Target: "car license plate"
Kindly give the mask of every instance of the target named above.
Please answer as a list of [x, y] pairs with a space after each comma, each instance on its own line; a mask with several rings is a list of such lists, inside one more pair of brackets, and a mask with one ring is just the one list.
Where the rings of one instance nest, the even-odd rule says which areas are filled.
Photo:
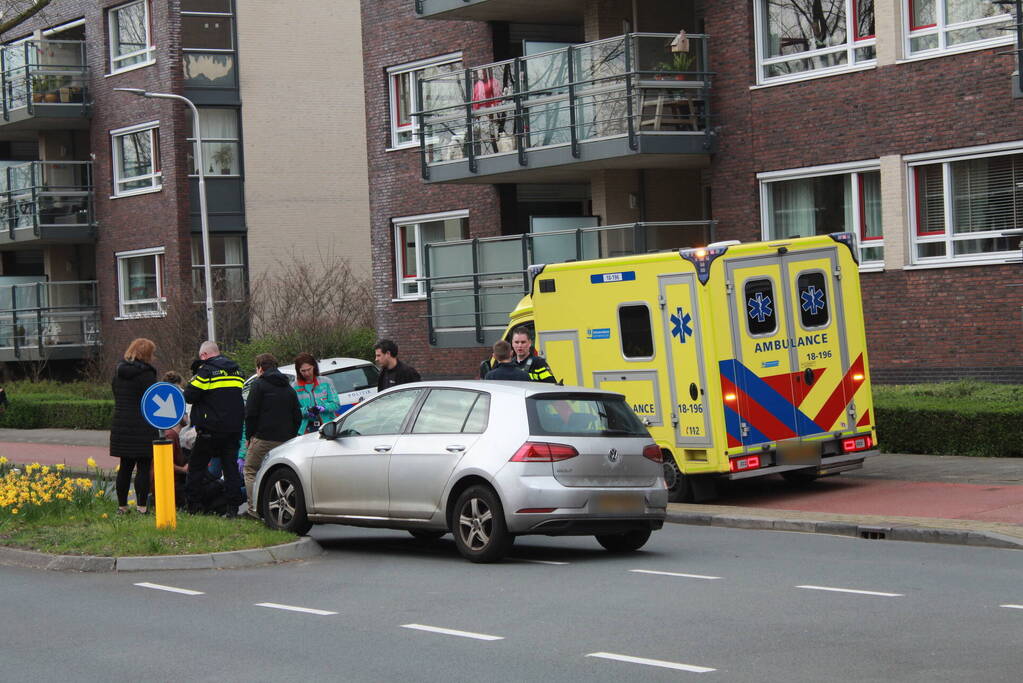
[[785, 465], [814, 465], [819, 466], [821, 461], [821, 442], [793, 442], [780, 444], [777, 451], [778, 459], [778, 464]]
[[642, 513], [645, 507], [645, 498], [642, 494], [630, 493], [617, 493], [610, 492], [597, 494], [593, 508], [596, 512], [607, 513]]

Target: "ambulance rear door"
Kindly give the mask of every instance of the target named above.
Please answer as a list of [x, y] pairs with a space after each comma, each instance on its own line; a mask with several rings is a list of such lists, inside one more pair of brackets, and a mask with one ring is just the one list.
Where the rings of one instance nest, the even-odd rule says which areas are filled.
[[676, 446], [706, 447], [712, 445], [704, 351], [706, 323], [705, 318], [698, 306], [698, 282], [695, 273], [679, 273], [659, 276], [659, 295], [662, 306], [662, 323], [670, 392], [672, 403], [670, 414], [675, 433]]

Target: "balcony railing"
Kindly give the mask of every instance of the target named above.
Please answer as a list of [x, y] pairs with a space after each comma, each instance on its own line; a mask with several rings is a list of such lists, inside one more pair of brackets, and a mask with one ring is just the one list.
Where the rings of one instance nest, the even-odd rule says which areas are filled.
[[71, 117], [84, 116], [88, 111], [88, 73], [84, 41], [70, 41], [32, 40], [4, 47], [0, 51], [0, 86], [2, 90], [2, 112], [4, 121], [38, 115]]
[[487, 343], [487, 330], [503, 330], [508, 322], [508, 315], [530, 287], [529, 264], [546, 264], [607, 258], [704, 245], [714, 241], [714, 221], [678, 221], [637, 223], [426, 244], [424, 283], [428, 302], [427, 318], [431, 345], [462, 346]]
[[97, 281], [66, 281], [0, 285], [0, 349], [6, 357], [18, 358], [59, 356], [67, 358], [82, 357], [82, 347], [94, 347], [100, 343]]
[[678, 34], [630, 34], [424, 78], [418, 82], [421, 111], [417, 112], [421, 135], [422, 175], [429, 180], [431, 169], [443, 164], [467, 163], [470, 174], [478, 172], [479, 159], [516, 154], [519, 166], [528, 166], [532, 151], [561, 146], [569, 150], [573, 159], [582, 159], [586, 143], [613, 138], [627, 139], [628, 151], [637, 152], [641, 135], [694, 136], [701, 144], [692, 146], [702, 152], [710, 151], [710, 72], [708, 68], [707, 35], [690, 35], [684, 52], [672, 52], [671, 43]]
[[11, 241], [31, 238], [76, 239], [91, 234], [95, 223], [91, 174], [92, 162], [78, 161], [51, 162], [37, 161], [0, 168], [0, 215], [4, 219], [8, 237]]

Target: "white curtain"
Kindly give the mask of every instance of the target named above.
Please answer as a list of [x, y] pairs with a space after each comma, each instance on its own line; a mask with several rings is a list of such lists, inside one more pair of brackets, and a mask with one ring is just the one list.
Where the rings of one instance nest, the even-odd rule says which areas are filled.
[[811, 236], [815, 234], [814, 179], [807, 178], [771, 183], [769, 195], [769, 214], [770, 218], [769, 235], [770, 239], [777, 239], [801, 236]]

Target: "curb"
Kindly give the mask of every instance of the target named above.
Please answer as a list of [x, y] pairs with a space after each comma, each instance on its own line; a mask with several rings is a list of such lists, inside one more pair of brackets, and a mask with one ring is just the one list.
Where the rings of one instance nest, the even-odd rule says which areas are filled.
[[63, 571], [96, 572], [116, 571], [120, 572], [183, 569], [221, 569], [249, 567], [311, 558], [322, 554], [323, 550], [316, 541], [309, 537], [302, 537], [296, 541], [280, 545], [263, 548], [190, 555], [122, 557], [117, 558], [91, 556], [57, 555], [0, 546], [0, 564], [30, 568]]
[[839, 521], [737, 515], [733, 513], [711, 514], [700, 512], [669, 511], [665, 520], [671, 523], [759, 530], [788, 531], [846, 536], [866, 539], [923, 542], [1023, 550], [1023, 539], [985, 530], [969, 529], [957, 529], [894, 523], [868, 524]]

